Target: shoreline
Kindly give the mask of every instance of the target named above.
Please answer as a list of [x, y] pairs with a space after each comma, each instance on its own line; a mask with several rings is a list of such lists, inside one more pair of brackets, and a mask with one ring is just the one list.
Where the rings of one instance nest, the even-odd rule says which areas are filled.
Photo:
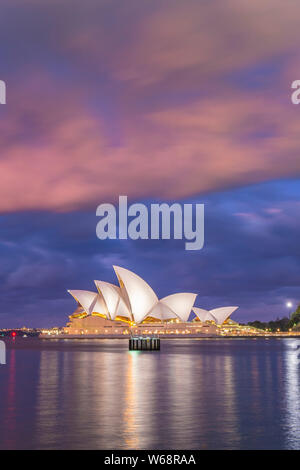
[[[300, 338], [300, 334], [278, 335], [243, 335], [239, 336], [231, 335], [226, 336], [220, 335], [209, 335], [205, 336], [195, 335], [155, 335], [162, 340], [165, 339], [230, 339], [250, 339], [248, 338], [257, 339], [271, 339], [294, 338]], [[88, 339], [114, 339], [118, 340], [123, 339], [129, 340], [132, 335], [43, 335], [45, 336], [40, 335], [37, 339], [48, 340], [58, 340], [77, 339], [81, 340]], [[142, 337], [147, 337], [147, 335], [139, 335]]]

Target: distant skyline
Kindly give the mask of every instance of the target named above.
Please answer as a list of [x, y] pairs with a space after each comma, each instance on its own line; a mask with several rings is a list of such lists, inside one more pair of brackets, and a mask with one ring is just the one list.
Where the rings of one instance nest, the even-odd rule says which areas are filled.
[[[7, 85], [7, 104], [0, 107], [1, 143], [0, 168], [0, 327], [63, 325], [75, 306], [66, 289], [93, 289], [93, 278], [117, 282], [110, 271], [113, 264], [127, 267], [143, 277], [161, 297], [173, 292], [198, 292], [197, 305], [208, 309], [226, 305], [240, 305], [233, 318], [242, 322], [271, 319], [288, 314], [287, 302], [300, 303], [300, 157], [300, 107], [291, 104], [291, 83], [299, 78], [300, 51], [298, 46], [300, 5], [291, 0], [213, 1], [139, 0], [120, 1], [37, 0], [2, 0], [0, 21], [1, 77]], [[185, 252], [182, 241], [99, 241], [96, 236], [96, 208], [98, 204], [117, 201], [119, 195], [127, 195], [131, 202], [195, 202], [205, 204], [205, 245], [199, 252]]]

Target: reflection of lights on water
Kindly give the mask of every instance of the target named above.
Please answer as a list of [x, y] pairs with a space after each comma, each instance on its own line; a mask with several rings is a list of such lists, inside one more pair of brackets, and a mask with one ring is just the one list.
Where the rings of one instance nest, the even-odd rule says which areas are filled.
[[128, 358], [126, 378], [125, 405], [124, 415], [125, 431], [125, 440], [127, 448], [138, 448], [138, 440], [136, 431], [135, 414], [135, 408], [134, 410], [135, 402], [134, 397], [136, 392], [135, 391], [136, 386], [134, 370], [134, 362], [141, 351], [128, 351]]
[[155, 389], [157, 385], [158, 371], [158, 360], [159, 354], [152, 354], [148, 352], [136, 351], [128, 351], [125, 381], [125, 404], [123, 416], [124, 434], [125, 446], [129, 449], [139, 449], [150, 448], [152, 436], [156, 436], [156, 420], [157, 416], [155, 412]]
[[13, 349], [11, 349], [8, 363], [9, 371], [7, 387], [7, 397], [4, 408], [5, 410], [4, 418], [5, 434], [2, 444], [4, 444], [4, 448], [12, 448], [15, 444], [15, 436], [17, 427], [16, 404], [16, 351]]
[[299, 375], [300, 357], [299, 359], [300, 351], [300, 340], [293, 340], [286, 343], [285, 360], [285, 368], [286, 374], [285, 379], [286, 391], [287, 431], [288, 447], [292, 449], [299, 449], [300, 441], [300, 382]]

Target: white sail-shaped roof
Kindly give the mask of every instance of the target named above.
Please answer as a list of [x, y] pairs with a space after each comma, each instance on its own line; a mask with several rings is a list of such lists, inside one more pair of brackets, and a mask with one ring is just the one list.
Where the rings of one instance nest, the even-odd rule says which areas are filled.
[[82, 307], [86, 313], [87, 315], [91, 315], [93, 311], [93, 307], [97, 301], [97, 297], [99, 295], [95, 292], [88, 291], [84, 290], [67, 290]]
[[214, 317], [211, 315], [210, 311], [200, 308], [193, 307], [193, 311], [199, 319], [201, 322], [212, 321], [216, 321]]
[[98, 313], [112, 320], [122, 316], [138, 324], [144, 320], [149, 316], [162, 320], [177, 318], [183, 322], [187, 322], [192, 309], [201, 322], [212, 321], [221, 326], [238, 307], [234, 306], [217, 308], [209, 311], [201, 308], [193, 307], [197, 294], [191, 293], [178, 293], [170, 295], [159, 300], [152, 288], [139, 276], [131, 271], [118, 266], [113, 266], [119, 281], [120, 287], [110, 283], [102, 281], [94, 281], [97, 287], [98, 293], [84, 290], [68, 290], [82, 308], [87, 315], [94, 313]]
[[172, 310], [181, 321], [187, 322], [192, 308], [196, 298], [198, 294], [188, 293], [176, 293], [163, 298], [159, 301], [164, 304]]
[[211, 315], [213, 316], [215, 320], [218, 325], [222, 325], [225, 321], [238, 307], [236, 306], [230, 306], [228, 307], [223, 307], [210, 310]]
[[114, 319], [120, 296], [120, 292], [118, 291], [118, 287], [106, 282], [102, 281], [94, 280], [95, 284], [99, 293], [103, 298], [107, 308], [109, 317], [112, 319]]
[[116, 312], [116, 317], [119, 316], [125, 317], [129, 319], [130, 320], [132, 320], [132, 316], [129, 309], [122, 296], [120, 296], [119, 301]]
[[95, 283], [99, 293], [103, 296], [108, 312], [110, 319], [114, 320], [118, 315], [130, 318], [130, 312], [126, 304], [121, 295], [121, 291], [120, 287], [110, 283], [102, 281], [95, 281]]
[[148, 317], [149, 316], [162, 320], [166, 320], [174, 318], [178, 318], [175, 312], [168, 307], [168, 306], [163, 303], [159, 301], [153, 308], [149, 313]]
[[140, 323], [147, 317], [149, 313], [158, 301], [158, 299], [155, 293], [149, 285], [140, 277], [131, 271], [117, 266], [113, 266], [118, 278], [122, 292], [122, 296], [125, 302], [129, 304], [130, 311], [136, 323]]
[[102, 315], [104, 315], [108, 318], [110, 318], [109, 313], [104, 300], [101, 295], [97, 294], [96, 294], [97, 296], [96, 301], [93, 306], [92, 309], [92, 313], [98, 313]]

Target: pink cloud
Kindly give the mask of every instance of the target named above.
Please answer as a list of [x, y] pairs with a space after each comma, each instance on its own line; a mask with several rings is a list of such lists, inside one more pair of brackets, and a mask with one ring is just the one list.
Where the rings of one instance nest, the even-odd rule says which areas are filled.
[[266, 207], [265, 212], [272, 215], [280, 214], [282, 211], [282, 209], [278, 208], [267, 208]]
[[[297, 157], [300, 144], [300, 137], [295, 122], [300, 120], [298, 110], [267, 100], [262, 96], [252, 97], [236, 93], [226, 97], [203, 100], [192, 105], [178, 106], [168, 110], [142, 114], [132, 110], [122, 128], [123, 134], [122, 143], [117, 146], [111, 145], [101, 118], [94, 116], [73, 91], [58, 97], [52, 95], [32, 103], [24, 102], [16, 104], [5, 120], [5, 131], [0, 138], [2, 152], [0, 162], [1, 183], [0, 190], [0, 206], [2, 211], [38, 209], [68, 210], [113, 199], [122, 193], [134, 198], [154, 196], [165, 198], [180, 198], [203, 192], [212, 191], [279, 177], [300, 174], [300, 162]], [[274, 129], [274, 135], [261, 138], [256, 136], [265, 124]], [[26, 119], [35, 122], [36, 135], [21, 135], [27, 127]]]
[[[0, 208], [1, 212], [35, 209], [65, 211], [116, 199], [119, 194], [126, 194], [132, 198], [154, 197], [175, 199], [276, 178], [300, 175], [299, 147], [300, 109], [290, 103], [289, 77], [294, 73], [293, 60], [297, 54], [298, 22], [300, 6], [294, 2], [268, 1], [231, 1], [202, 2], [190, 0], [187, 5], [173, 1], [155, 2], [149, 10], [139, 7], [138, 21], [130, 21], [127, 28], [116, 14], [108, 17], [117, 22], [108, 27], [97, 9], [94, 14], [89, 3], [85, 21], [79, 21], [81, 9], [75, 9], [68, 24], [58, 30], [44, 46], [45, 53], [55, 53], [66, 61], [48, 69], [41, 58], [37, 56], [35, 64], [22, 65], [26, 78], [14, 83], [13, 90], [9, 89], [8, 104], [1, 118], [0, 149]], [[276, 82], [269, 90], [239, 89], [227, 79], [231, 73], [276, 59], [280, 54], [285, 56]], [[196, 93], [193, 99], [181, 99], [192, 90]], [[113, 140], [115, 133], [120, 135], [117, 145]]]

